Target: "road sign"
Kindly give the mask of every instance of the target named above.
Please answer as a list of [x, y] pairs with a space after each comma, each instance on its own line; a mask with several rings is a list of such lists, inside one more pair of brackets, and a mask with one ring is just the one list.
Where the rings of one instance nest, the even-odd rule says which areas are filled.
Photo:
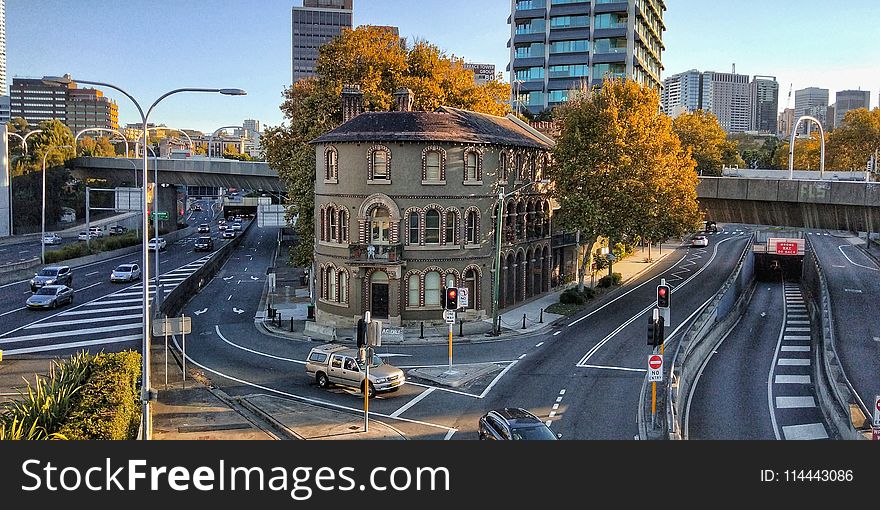
[[649, 369], [649, 382], [663, 382], [663, 356], [654, 354], [650, 356], [649, 357], [648, 365]]
[[460, 287], [458, 290], [459, 294], [458, 295], [458, 304], [460, 308], [469, 308], [469, 289], [466, 287]]
[[444, 313], [444, 318], [446, 323], [449, 324], [455, 324], [456, 320], [456, 314], [454, 310], [445, 310]]
[[805, 240], [803, 239], [770, 238], [767, 242], [767, 253], [788, 256], [801, 256], [805, 254]]
[[880, 395], [875, 396], [874, 408], [873, 413], [873, 427], [880, 427]]
[[169, 318], [153, 321], [152, 326], [153, 332], [153, 336], [160, 337], [167, 335], [191, 334], [192, 329], [191, 324], [191, 317], [177, 317], [173, 318]]
[[[158, 220], [162, 221], [166, 221], [169, 220], [169, 213], [167, 212], [158, 212]], [[156, 214], [157, 213], [153, 212], [150, 214], [150, 218], [153, 219], [156, 217]]]
[[880, 427], [873, 427], [872, 430], [873, 434], [872, 435], [872, 440], [876, 441], [880, 441]]

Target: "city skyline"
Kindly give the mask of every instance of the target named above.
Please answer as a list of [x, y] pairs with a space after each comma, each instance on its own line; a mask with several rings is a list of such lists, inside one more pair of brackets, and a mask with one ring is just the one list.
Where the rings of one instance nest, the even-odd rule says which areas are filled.
[[[83, 15], [82, 4], [48, 0], [42, 1], [6, 0], [8, 79], [69, 73], [75, 78], [112, 82], [131, 93], [145, 108], [162, 93], [181, 86], [240, 87], [248, 91], [248, 96], [233, 99], [210, 95], [185, 95], [164, 101], [153, 118], [170, 126], [208, 131], [247, 118], [260, 119], [265, 126], [279, 125], [283, 120], [279, 107], [284, 89], [290, 83], [291, 10], [301, 0], [265, 0], [258, 9], [242, 9], [239, 3], [223, 0], [184, 5], [167, 0], [150, 3], [106, 4]], [[862, 0], [835, 7], [838, 16], [823, 18], [823, 32], [834, 34], [834, 38], [805, 38], [803, 29], [813, 20], [814, 6], [824, 8], [818, 1], [798, 2], [798, 12], [791, 12], [788, 3], [760, 3], [750, 0], [731, 5], [706, 5], [696, 0], [670, 0], [666, 10], [662, 78], [694, 68], [728, 73], [734, 63], [739, 74], [776, 76], [780, 86], [779, 110], [787, 107], [788, 91], [814, 86], [836, 91], [861, 89], [871, 92], [871, 106], [876, 106], [880, 80], [880, 68], [867, 64], [880, 58], [880, 50], [870, 42], [870, 31], [859, 29], [868, 23], [870, 10], [878, 8], [869, 0]], [[402, 0], [355, 1], [354, 25], [398, 25], [402, 37], [425, 39], [468, 61], [495, 64], [499, 72], [507, 67], [510, 2], [502, 0], [487, 1], [479, 18], [458, 15], [473, 5], [463, 0], [423, 1], [424, 9], [402, 9]], [[103, 90], [119, 104], [120, 124], [138, 121], [131, 102], [115, 91]], [[53, 26], [57, 29], [33, 38], [43, 26]], [[138, 34], [151, 34], [145, 50]], [[723, 20], [723, 29], [711, 20]]]

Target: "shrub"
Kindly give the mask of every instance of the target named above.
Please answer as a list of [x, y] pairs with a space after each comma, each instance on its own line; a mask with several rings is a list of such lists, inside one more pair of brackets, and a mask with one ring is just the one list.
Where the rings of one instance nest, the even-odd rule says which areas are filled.
[[71, 244], [64, 246], [58, 250], [46, 251], [45, 256], [46, 263], [55, 263], [71, 259], [89, 255], [89, 252], [84, 242], [78, 242], [80, 243]]
[[560, 303], [565, 304], [583, 305], [586, 301], [584, 295], [575, 288], [565, 290], [560, 297]]
[[69, 439], [130, 440], [136, 438], [140, 417], [139, 394], [139, 383], [141, 358], [139, 353], [132, 351], [118, 353], [100, 354], [93, 359], [91, 375], [72, 403], [70, 411], [60, 433]]
[[611, 276], [607, 275], [601, 278], [598, 283], [598, 286], [602, 288], [611, 288], [609, 287], [620, 285], [623, 276], [619, 273], [613, 273]]
[[612, 276], [613, 285], [617, 286], [621, 284], [622, 278], [623, 278], [621, 273], [613, 273]]

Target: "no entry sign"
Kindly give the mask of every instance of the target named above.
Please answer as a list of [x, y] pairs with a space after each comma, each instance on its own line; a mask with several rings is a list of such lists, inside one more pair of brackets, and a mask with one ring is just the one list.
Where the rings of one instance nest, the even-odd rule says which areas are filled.
[[649, 356], [648, 364], [649, 372], [649, 382], [661, 382], [663, 379], [663, 357], [659, 355], [654, 354], [654, 355]]
[[880, 428], [880, 395], [876, 396], [875, 395], [875, 399], [873, 413], [873, 427]]

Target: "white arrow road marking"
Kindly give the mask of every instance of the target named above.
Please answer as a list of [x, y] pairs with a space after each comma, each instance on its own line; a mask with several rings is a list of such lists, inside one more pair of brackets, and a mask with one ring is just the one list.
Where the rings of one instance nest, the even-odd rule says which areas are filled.
[[223, 278], [223, 280], [228, 282], [229, 281], [235, 278], [234, 276], [229, 276], [231, 277], [227, 277]]
[[255, 281], [259, 281], [260, 279], [257, 277], [255, 277], [251, 276], [251, 279]]
[[207, 312], [209, 308], [205, 308], [202, 310], [192, 312], [195, 314], [193, 315], [199, 316]]
[[241, 314], [245, 313], [245, 311], [237, 308], [233, 308], [233, 312], [240, 315]]

